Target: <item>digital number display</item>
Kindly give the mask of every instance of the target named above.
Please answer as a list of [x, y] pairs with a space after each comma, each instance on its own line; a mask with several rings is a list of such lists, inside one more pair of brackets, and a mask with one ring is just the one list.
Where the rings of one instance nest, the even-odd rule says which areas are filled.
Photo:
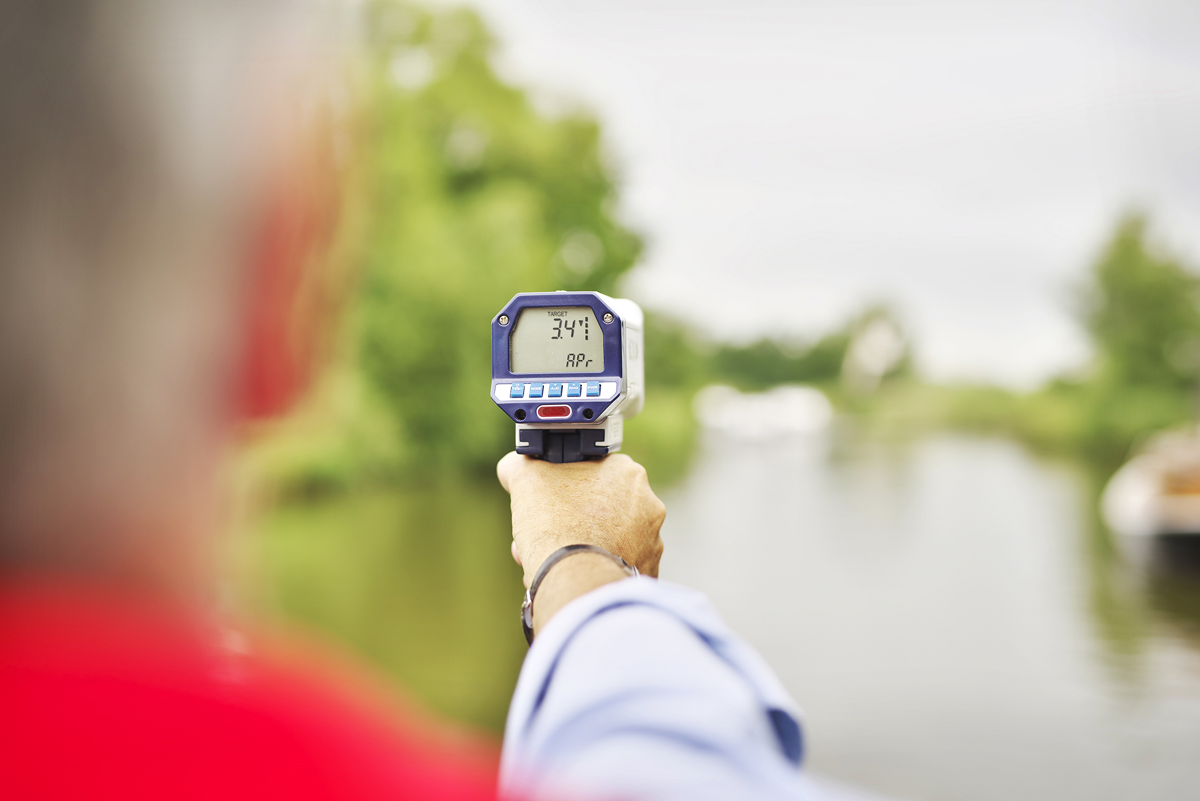
[[510, 370], [513, 374], [550, 373], [591, 373], [602, 372], [604, 368], [603, 334], [594, 312], [589, 306], [576, 307], [535, 307], [522, 310], [516, 320], [510, 340]]

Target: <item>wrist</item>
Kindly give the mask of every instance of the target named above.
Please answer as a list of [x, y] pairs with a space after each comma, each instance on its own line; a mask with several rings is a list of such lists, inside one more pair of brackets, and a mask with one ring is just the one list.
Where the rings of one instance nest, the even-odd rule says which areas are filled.
[[[523, 580], [527, 589], [531, 588], [539, 572], [544, 564], [565, 548], [578, 544], [585, 543], [591, 544], [586, 536], [580, 536], [575, 532], [576, 536], [564, 542], [556, 542], [547, 538], [546, 543], [530, 553], [527, 561], [523, 558], [522, 563], [524, 570]], [[571, 559], [582, 554], [578, 554]]]
[[556, 612], [575, 598], [600, 586], [627, 577], [639, 575], [638, 570], [623, 559], [598, 546], [590, 544], [572, 544], [556, 549], [543, 560], [530, 583], [521, 610], [522, 625], [527, 641], [532, 645], [535, 634]]
[[594, 553], [579, 553], [553, 566], [543, 579], [536, 596], [536, 602], [533, 606], [532, 623], [535, 634], [562, 608], [576, 598], [604, 585], [629, 577], [625, 569], [605, 555]]

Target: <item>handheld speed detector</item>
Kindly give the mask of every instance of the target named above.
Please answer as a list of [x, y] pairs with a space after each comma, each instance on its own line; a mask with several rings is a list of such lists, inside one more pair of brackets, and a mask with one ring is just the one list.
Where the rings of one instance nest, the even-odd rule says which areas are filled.
[[644, 400], [643, 312], [634, 301], [610, 298], [597, 292], [518, 293], [492, 320], [492, 399], [516, 424], [516, 452], [557, 463], [574, 462], [603, 456], [621, 449], [623, 421], [641, 411]]

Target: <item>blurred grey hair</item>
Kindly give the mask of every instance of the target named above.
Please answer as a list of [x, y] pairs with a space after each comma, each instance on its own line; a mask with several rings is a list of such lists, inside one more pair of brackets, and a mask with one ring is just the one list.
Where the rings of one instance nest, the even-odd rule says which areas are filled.
[[269, 0], [4, 0], [0, 5], [0, 564], [22, 548], [13, 531], [86, 518], [116, 492], [155, 491], [153, 481], [169, 481], [190, 438], [202, 437], [233, 377], [232, 351], [239, 313], [236, 304], [246, 211], [256, 189], [254, 161], [262, 144], [248, 86], [262, 70], [259, 61], [280, 55], [264, 46], [299, 18], [300, 4]]

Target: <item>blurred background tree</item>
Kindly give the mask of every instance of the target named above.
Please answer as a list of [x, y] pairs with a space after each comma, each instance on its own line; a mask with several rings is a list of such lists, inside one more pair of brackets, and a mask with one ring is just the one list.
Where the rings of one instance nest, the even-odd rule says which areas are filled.
[[511, 424], [496, 411], [484, 390], [491, 369], [487, 323], [515, 292], [584, 288], [613, 293], [618, 278], [632, 267], [643, 247], [640, 238], [615, 219], [616, 183], [612, 166], [605, 160], [598, 122], [577, 109], [552, 118], [535, 110], [525, 91], [504, 84], [489, 66], [494, 43], [475, 13], [462, 9], [431, 12], [405, 3], [377, 2], [366, 13], [370, 44], [363, 149], [369, 197], [361, 265], [360, 350], [364, 374], [398, 424], [408, 465], [489, 469], [512, 440]]
[[1119, 222], [1111, 240], [1092, 269], [1091, 282], [1083, 291], [1083, 319], [1097, 352], [1097, 372], [1113, 384], [1151, 386], [1192, 391], [1200, 374], [1200, 309], [1197, 305], [1200, 280], [1172, 256], [1154, 251], [1147, 239], [1147, 221], [1143, 215], [1130, 215]]

